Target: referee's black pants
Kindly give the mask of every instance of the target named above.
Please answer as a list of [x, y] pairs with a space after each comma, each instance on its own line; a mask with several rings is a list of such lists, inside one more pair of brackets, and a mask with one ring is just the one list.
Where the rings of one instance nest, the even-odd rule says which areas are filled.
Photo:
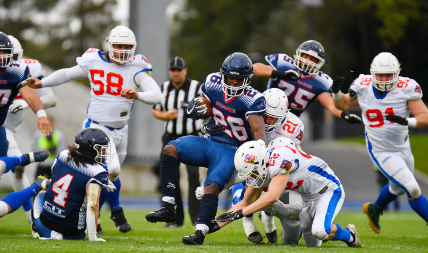
[[[186, 164], [188, 175], [189, 188], [188, 193], [188, 200], [189, 212], [192, 223], [195, 226], [197, 223], [201, 201], [196, 199], [195, 192], [197, 187], [200, 186], [199, 167], [191, 166]], [[176, 185], [175, 200], [177, 206], [176, 210], [177, 214], [177, 218], [176, 222], [177, 226], [183, 225], [184, 217], [183, 202], [181, 194], [180, 184], [180, 180], [178, 180]], [[162, 139], [163, 147], [167, 145], [169, 141], [176, 140], [183, 135], [175, 135], [164, 133]], [[156, 175], [160, 178], [160, 168], [161, 160], [160, 158], [159, 162], [154, 165], [153, 170]], [[158, 191], [161, 192], [160, 181], [159, 182]], [[161, 154], [161, 159], [163, 152], [163, 148], [162, 148]], [[192, 135], [197, 135], [196, 133]]]

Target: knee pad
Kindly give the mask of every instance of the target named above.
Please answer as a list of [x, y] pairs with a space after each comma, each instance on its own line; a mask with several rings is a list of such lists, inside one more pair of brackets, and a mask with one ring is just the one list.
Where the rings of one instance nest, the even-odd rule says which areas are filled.
[[109, 177], [110, 181], [114, 182], [115, 181], [116, 181], [120, 174], [120, 164], [118, 163], [113, 163], [113, 161], [110, 165], [109, 167], [108, 165]]
[[7, 213], [8, 215], [9, 210], [9, 206], [3, 201], [0, 201], [0, 217], [2, 217], [6, 215]]
[[15, 167], [14, 170], [15, 175], [16, 179], [22, 179], [25, 169], [25, 167], [19, 165]]
[[421, 191], [419, 185], [418, 186], [417, 182], [409, 182], [409, 184], [406, 184], [405, 188], [406, 187], [410, 195], [409, 198], [416, 199], [420, 197], [421, 195]]
[[315, 223], [312, 227], [312, 233], [317, 239], [321, 240], [325, 240], [328, 236], [328, 235], [324, 227], [322, 226], [316, 226]]
[[401, 195], [405, 192], [409, 198], [415, 199], [420, 197], [421, 193], [420, 187], [419, 186], [417, 182], [412, 175], [412, 176], [413, 177], [406, 180], [402, 180], [406, 182], [403, 185], [399, 186], [397, 184], [390, 182], [390, 186], [389, 189], [392, 194], [397, 195]]

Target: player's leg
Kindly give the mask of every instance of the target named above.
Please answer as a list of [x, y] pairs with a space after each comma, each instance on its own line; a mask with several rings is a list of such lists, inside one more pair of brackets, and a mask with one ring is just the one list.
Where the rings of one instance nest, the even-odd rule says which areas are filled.
[[208, 167], [209, 154], [205, 146], [206, 142], [204, 138], [193, 136], [185, 136], [169, 142], [169, 144], [164, 147], [161, 162], [161, 170], [160, 170], [162, 194], [162, 207], [156, 211], [146, 214], [147, 221], [152, 222], [169, 222], [174, 223], [176, 220], [176, 213], [175, 190], [178, 179], [178, 171], [180, 162], [190, 165]]
[[186, 168], [187, 168], [188, 176], [189, 187], [188, 196], [188, 205], [190, 217], [192, 222], [193, 226], [196, 226], [198, 217], [198, 213], [201, 202], [201, 201], [196, 198], [195, 193], [196, 190], [199, 185], [200, 187], [200, 181], [199, 179], [200, 175], [199, 171], [199, 167], [187, 165]]
[[176, 184], [175, 200], [176, 204], [176, 222], [175, 224], [171, 224], [173, 227], [178, 226], [183, 226], [184, 220], [184, 216], [183, 201], [181, 191], [180, 182], [179, 177], [180, 179], [180, 172]]
[[[15, 192], [22, 190], [30, 186], [29, 182], [25, 174], [25, 167], [18, 165], [11, 171], [15, 174], [12, 177], [12, 185]], [[9, 142], [9, 146], [7, 154], [8, 157], [15, 156], [22, 156], [22, 154], [18, 147], [13, 131], [6, 127], [6, 132], [7, 138]], [[31, 223], [31, 216], [32, 200], [30, 197], [27, 202], [23, 204], [23, 208], [26, 214], [28, 223]]]
[[[253, 215], [254, 214], [246, 215], [243, 219], [243, 225], [244, 231], [249, 241], [256, 243], [263, 241], [263, 237], [259, 231], [258, 230], [254, 222]], [[232, 186], [232, 205], [234, 205], [241, 201], [243, 198], [246, 190], [245, 187], [245, 182], [246, 184], [245, 180], [244, 182]]]
[[209, 163], [207, 177], [204, 183], [204, 193], [199, 211], [199, 216], [198, 223], [194, 234], [184, 237], [182, 242], [189, 245], [198, 245], [203, 244], [205, 236], [208, 232], [213, 220], [215, 220], [215, 216], [218, 208], [218, 195], [223, 190], [224, 186], [235, 170], [233, 161], [236, 150], [236, 148], [229, 146], [220, 144], [210, 140], [204, 139], [205, 143], [204, 147], [205, 147], [209, 156]]
[[339, 212], [343, 204], [345, 197], [344, 189], [340, 186], [337, 190], [329, 190], [322, 194], [316, 204], [316, 208], [314, 219], [312, 226], [312, 233], [317, 239], [325, 241], [329, 240], [338, 241], [342, 241], [346, 243], [351, 247], [361, 247], [360, 241], [354, 225], [349, 223], [346, 228], [342, 228], [338, 223], [333, 223], [334, 219]]

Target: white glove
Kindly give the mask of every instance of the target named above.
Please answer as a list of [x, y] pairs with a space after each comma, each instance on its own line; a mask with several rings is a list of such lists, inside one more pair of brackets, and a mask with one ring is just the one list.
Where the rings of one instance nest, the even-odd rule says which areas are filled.
[[116, 190], [116, 188], [114, 184], [109, 180], [108, 182], [108, 186], [102, 186], [107, 189], [108, 192], [114, 192], [112, 191]]
[[18, 100], [14, 100], [10, 106], [9, 109], [10, 112], [14, 114], [20, 110], [24, 110], [28, 108], [29, 108], [29, 106], [27, 102], [24, 100], [20, 99]]
[[198, 200], [202, 200], [204, 193], [204, 188], [203, 186], [199, 186], [199, 188], [198, 186], [195, 192], [196, 197]]
[[101, 238], [97, 238], [96, 236], [96, 234], [93, 238], [89, 237], [89, 241], [94, 241], [105, 242], [107, 241]]

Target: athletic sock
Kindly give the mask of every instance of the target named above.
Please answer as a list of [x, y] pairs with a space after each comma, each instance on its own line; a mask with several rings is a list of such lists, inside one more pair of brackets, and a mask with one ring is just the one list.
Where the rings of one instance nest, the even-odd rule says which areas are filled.
[[0, 175], [4, 174], [11, 170], [15, 167], [21, 164], [21, 162], [25, 164], [26, 160], [24, 156], [20, 156], [22, 157], [1, 157], [0, 160], [4, 162], [5, 166], [0, 166]]
[[426, 221], [424, 222], [428, 222], [428, 202], [426, 198], [422, 195], [420, 195], [420, 197], [416, 199], [410, 200], [409, 199], [409, 203], [413, 210], [421, 217]]
[[110, 206], [111, 211], [114, 211], [121, 208], [120, 204], [119, 197], [120, 192], [121, 184], [120, 178], [116, 178], [118, 179], [114, 182], [113, 183], [117, 189], [112, 192], [110, 192], [106, 191], [106, 198]]
[[179, 174], [179, 161], [175, 158], [171, 156], [167, 155], [163, 154], [165, 155], [162, 155], [162, 159], [160, 169], [161, 182], [162, 194], [164, 196], [170, 197], [174, 197], [175, 196], [176, 186]]
[[3, 198], [2, 201], [8, 204], [12, 210], [13, 211], [17, 210], [20, 206], [24, 204], [26, 201], [38, 193], [38, 186], [35, 184], [32, 185], [20, 191], [10, 193]]
[[217, 213], [218, 203], [218, 199], [219, 201], [218, 195], [211, 193], [207, 194], [205, 194], [202, 199], [199, 211], [198, 224], [204, 224], [209, 227], [211, 225], [211, 221], [215, 219], [216, 211]]
[[32, 198], [29, 198], [23, 205], [23, 207], [24, 211], [28, 211], [31, 210], [33, 205]]
[[383, 210], [384, 209], [386, 209], [388, 204], [393, 201], [397, 198], [397, 195], [392, 194], [389, 190], [389, 183], [382, 188], [378, 197], [375, 203], [375, 204]]
[[349, 230], [347, 229], [342, 228], [339, 224], [335, 223], [334, 222], [335, 226], [336, 224], [337, 230], [333, 238], [331, 239], [334, 241], [339, 241], [337, 240], [343, 241], [346, 243], [352, 243], [354, 239], [351, 234]]

